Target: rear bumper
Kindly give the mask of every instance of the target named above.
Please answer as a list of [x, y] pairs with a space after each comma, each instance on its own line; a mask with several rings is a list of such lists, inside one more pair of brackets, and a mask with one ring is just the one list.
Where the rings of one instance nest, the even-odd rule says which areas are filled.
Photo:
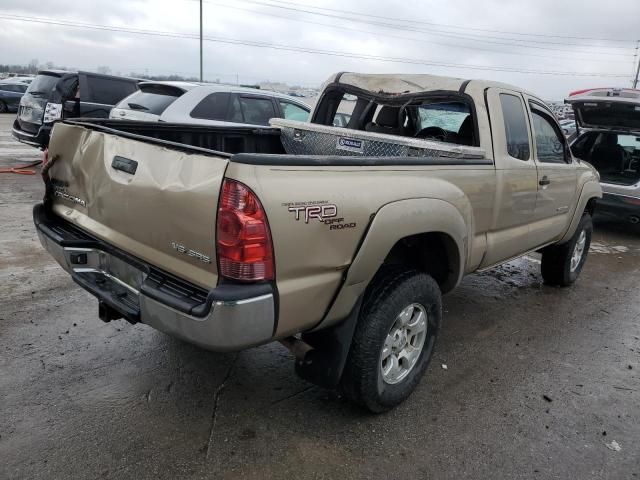
[[21, 130], [17, 120], [15, 120], [12, 129], [12, 136], [20, 142], [41, 148], [48, 146], [52, 126], [47, 125], [39, 127], [38, 132], [34, 134]]
[[222, 284], [208, 291], [177, 278], [131, 256], [92, 236], [45, 210], [41, 204], [34, 207], [34, 221], [42, 245], [71, 276], [76, 283], [99, 299], [101, 310], [105, 307], [132, 322], [142, 322], [156, 329], [207, 349], [218, 351], [234, 351], [269, 342], [272, 338], [275, 324], [275, 295], [271, 284], [238, 285], [234, 284]]

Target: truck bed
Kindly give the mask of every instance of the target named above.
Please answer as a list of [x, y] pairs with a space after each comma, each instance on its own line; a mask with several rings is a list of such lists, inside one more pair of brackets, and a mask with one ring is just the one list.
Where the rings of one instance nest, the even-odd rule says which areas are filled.
[[[231, 128], [227, 126], [203, 126], [158, 122], [145, 122], [104, 119], [78, 119], [63, 122], [122, 137], [165, 146], [172, 149], [187, 152], [196, 152], [224, 157], [235, 163], [266, 165], [301, 166], [367, 166], [422, 165], [491, 165], [492, 161], [486, 158], [483, 149], [476, 147], [463, 147], [459, 145], [358, 132], [336, 127], [327, 127], [294, 121], [276, 120], [273, 127], [256, 128], [251, 126]], [[329, 148], [326, 138], [332, 138], [332, 145], [345, 136], [368, 140], [376, 139], [376, 151], [369, 150], [364, 154], [356, 155], [351, 151]], [[306, 134], [323, 135], [325, 144], [323, 149], [314, 145], [295, 145], [294, 135], [304, 128]]]

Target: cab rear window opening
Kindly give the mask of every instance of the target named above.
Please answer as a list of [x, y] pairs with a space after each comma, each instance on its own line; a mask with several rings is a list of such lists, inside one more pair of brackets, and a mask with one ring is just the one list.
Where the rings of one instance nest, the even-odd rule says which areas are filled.
[[433, 92], [426, 94], [408, 94], [372, 96], [369, 92], [363, 92], [348, 88], [327, 89], [312, 122], [319, 124], [400, 136], [431, 139], [469, 146], [479, 146], [479, 139], [474, 104], [465, 94], [452, 92]]

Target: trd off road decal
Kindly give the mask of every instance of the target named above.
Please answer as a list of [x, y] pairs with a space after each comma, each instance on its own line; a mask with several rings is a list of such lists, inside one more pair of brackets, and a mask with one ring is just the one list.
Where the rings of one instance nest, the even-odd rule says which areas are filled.
[[287, 207], [289, 212], [293, 213], [295, 220], [304, 222], [306, 224], [316, 220], [328, 226], [330, 230], [340, 230], [356, 227], [356, 222], [345, 223], [344, 218], [338, 216], [338, 209], [337, 205], [328, 203], [325, 199], [321, 201], [295, 202], [283, 203], [282, 206]]

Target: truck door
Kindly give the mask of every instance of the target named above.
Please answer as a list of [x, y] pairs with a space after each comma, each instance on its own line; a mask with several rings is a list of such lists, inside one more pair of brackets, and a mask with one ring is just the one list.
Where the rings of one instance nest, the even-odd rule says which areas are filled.
[[527, 112], [523, 96], [518, 92], [500, 88], [490, 88], [485, 91], [485, 98], [490, 116], [492, 140], [496, 170], [496, 191], [491, 228], [487, 234], [487, 252], [480, 266], [482, 268], [502, 262], [536, 247], [536, 242], [529, 237], [529, 226], [533, 219], [536, 202], [538, 177], [532, 151], [532, 143]]
[[555, 118], [548, 108], [540, 101], [527, 96], [527, 108], [529, 112], [534, 147], [533, 156], [537, 165], [538, 179], [536, 206], [533, 220], [530, 231], [530, 236], [539, 246], [556, 240], [564, 234], [570, 223], [577, 198], [577, 172], [566, 140]]

